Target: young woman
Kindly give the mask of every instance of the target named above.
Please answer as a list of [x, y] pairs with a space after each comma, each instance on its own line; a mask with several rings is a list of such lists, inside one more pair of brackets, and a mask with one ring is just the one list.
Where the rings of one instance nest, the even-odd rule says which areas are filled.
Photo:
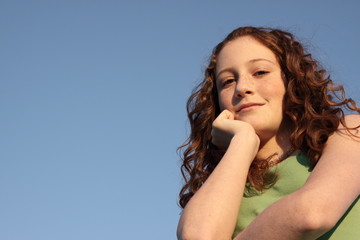
[[345, 98], [343, 88], [334, 84], [326, 73], [291, 34], [277, 29], [248, 27], [243, 27], [235, 30], [215, 47], [205, 74], [205, 78], [189, 99], [187, 107], [191, 128], [191, 135], [183, 147], [183, 157], [182, 172], [186, 183], [180, 191], [180, 205], [184, 208], [178, 225], [178, 238], [186, 240], [197, 239], [227, 239], [360, 239], [360, 205], [358, 201], [360, 192], [360, 115], [345, 116], [341, 106], [360, 113], [360, 109], [353, 100]]

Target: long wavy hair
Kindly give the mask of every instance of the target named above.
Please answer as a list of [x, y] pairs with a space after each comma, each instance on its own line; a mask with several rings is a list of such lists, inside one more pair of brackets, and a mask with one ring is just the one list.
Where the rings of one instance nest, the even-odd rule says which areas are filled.
[[[182, 163], [181, 170], [185, 183], [180, 192], [179, 205], [184, 208], [186, 204], [207, 179], [217, 165], [224, 153], [211, 143], [212, 139], [211, 135], [212, 123], [220, 112], [217, 89], [215, 83], [215, 74], [217, 58], [220, 52], [228, 42], [243, 36], [251, 36], [268, 48], [274, 53], [286, 79], [285, 83], [286, 93], [284, 99], [284, 117], [290, 120], [293, 129], [289, 140], [293, 149], [297, 149], [305, 153], [312, 167], [316, 165], [322, 153], [325, 144], [329, 136], [336, 131], [340, 123], [350, 130], [346, 125], [342, 108], [345, 107], [360, 114], [360, 110], [351, 98], [345, 98], [343, 86], [334, 84], [325, 70], [320, 67], [317, 61], [312, 58], [311, 54], [305, 52], [303, 47], [291, 33], [281, 30], [262, 27], [240, 27], [231, 32], [226, 38], [215, 47], [210, 58], [208, 66], [205, 71], [205, 76], [202, 82], [195, 88], [187, 102], [187, 111], [191, 129], [190, 135], [183, 145], [178, 150], [182, 156]], [[256, 159], [252, 162], [247, 179], [248, 184], [257, 190], [262, 190], [273, 183], [275, 179], [269, 181], [269, 159]]]

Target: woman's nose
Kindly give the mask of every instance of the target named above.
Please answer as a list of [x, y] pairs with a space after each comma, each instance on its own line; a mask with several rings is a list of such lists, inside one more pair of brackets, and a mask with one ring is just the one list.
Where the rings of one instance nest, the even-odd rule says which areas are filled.
[[245, 95], [250, 95], [254, 93], [254, 85], [250, 79], [246, 77], [242, 77], [242, 78], [238, 80], [235, 89], [235, 95], [238, 97], [245, 97]]

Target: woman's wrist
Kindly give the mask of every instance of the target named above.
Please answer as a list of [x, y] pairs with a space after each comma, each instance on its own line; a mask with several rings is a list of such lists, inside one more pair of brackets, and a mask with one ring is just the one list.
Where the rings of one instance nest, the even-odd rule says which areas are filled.
[[[229, 155], [234, 156], [228, 159], [232, 159], [241, 160], [242, 165], [247, 164], [249, 168], [258, 151], [260, 142], [256, 135], [253, 139], [249, 139], [252, 137], [246, 138], [243, 136], [238, 135], [234, 135], [234, 136], [231, 140], [228, 148], [225, 154], [225, 155]], [[234, 159], [233, 157], [238, 156]]]

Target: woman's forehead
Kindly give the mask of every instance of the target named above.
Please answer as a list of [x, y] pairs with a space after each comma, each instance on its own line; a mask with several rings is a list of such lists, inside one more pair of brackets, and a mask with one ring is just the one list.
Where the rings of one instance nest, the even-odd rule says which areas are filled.
[[217, 58], [217, 62], [216, 66], [217, 70], [221, 70], [221, 68], [230, 66], [235, 65], [239, 65], [256, 62], [260, 60], [271, 62], [274, 64], [278, 64], [277, 59], [274, 53], [267, 47], [261, 43], [257, 40], [250, 36], [243, 36], [245, 37], [240, 37], [227, 43], [220, 52]]

